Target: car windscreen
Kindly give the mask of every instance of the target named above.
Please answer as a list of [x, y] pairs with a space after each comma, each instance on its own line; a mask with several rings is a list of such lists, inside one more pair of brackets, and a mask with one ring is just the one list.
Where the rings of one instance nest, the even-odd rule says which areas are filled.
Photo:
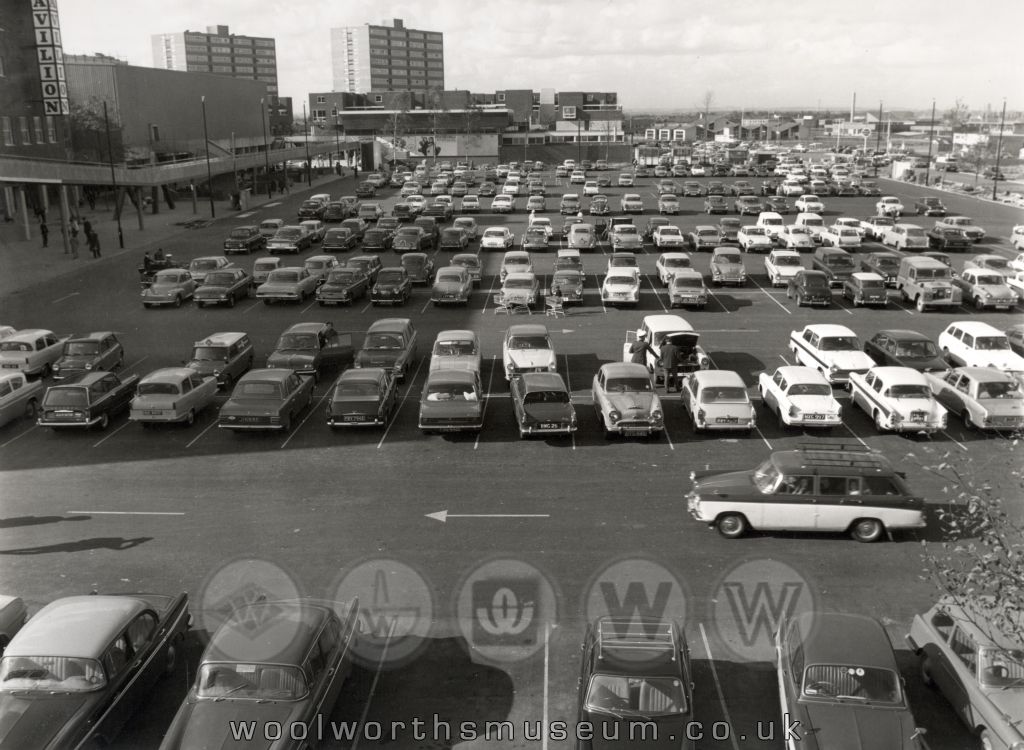
[[650, 379], [645, 377], [616, 377], [609, 378], [606, 384], [606, 391], [611, 393], [618, 392], [648, 392], [653, 390]]
[[1003, 336], [978, 336], [975, 340], [975, 349], [980, 350], [1005, 350], [1010, 348], [1007, 337]]
[[375, 382], [343, 382], [337, 385], [334, 392], [334, 399], [377, 400], [379, 395], [378, 384]]
[[525, 394], [523, 398], [523, 403], [527, 404], [544, 403], [569, 403], [570, 399], [569, 395], [566, 391], [552, 390], [547, 390], [543, 391], [532, 391]]
[[700, 399], [701, 403], [745, 403], [749, 400], [745, 389], [741, 387], [719, 386], [711, 386], [704, 388], [701, 392]]
[[838, 702], [848, 698], [867, 702], [897, 704], [902, 702], [902, 697], [899, 678], [896, 673], [888, 669], [857, 665], [813, 664], [806, 668], [803, 678], [802, 692], [804, 696], [819, 699], [832, 699]]
[[[384, 270], [380, 272], [377, 277], [377, 285], [399, 284], [403, 281], [404, 277], [403, 273], [399, 271]], [[405, 263], [406, 267], [418, 266], [422, 264]]]
[[865, 289], [884, 289], [885, 285], [884, 281], [880, 279], [861, 279], [860, 282], [861, 287]]
[[541, 335], [518, 335], [510, 338], [508, 345], [509, 349], [521, 350], [532, 349], [551, 349], [552, 345], [548, 337]]
[[197, 696], [203, 698], [224, 698], [270, 700], [296, 700], [303, 697], [307, 692], [305, 677], [301, 669], [295, 666], [230, 663], [210, 663], [201, 665], [197, 679]]
[[737, 254], [719, 254], [714, 257], [713, 261], [717, 264], [730, 265], [738, 265], [742, 263], [741, 255]]
[[80, 356], [95, 355], [99, 354], [101, 350], [99, 342], [83, 341], [75, 341], [65, 343], [63, 350], [64, 355], [75, 356]]
[[976, 283], [980, 285], [1005, 285], [1005, 277], [998, 274], [993, 274], [991, 275], [976, 275]]
[[280, 395], [280, 387], [277, 382], [257, 381], [242, 381], [236, 388], [231, 397], [264, 398], [278, 398]]
[[139, 384], [137, 391], [138, 396], [159, 395], [177, 395], [181, 392], [178, 385], [174, 383], [156, 382], [148, 383], [144, 382]]
[[315, 333], [285, 333], [279, 339], [276, 346], [276, 350], [316, 350], [319, 348], [318, 337]]
[[824, 383], [798, 383], [790, 386], [788, 393], [789, 396], [832, 396], [832, 387]]
[[274, 239], [283, 240], [291, 240], [300, 238], [302, 235], [302, 230], [295, 228], [290, 228], [286, 229], [282, 229], [277, 232]]
[[433, 354], [440, 356], [470, 356], [477, 353], [475, 345], [472, 341], [456, 340], [442, 340], [435, 343]]
[[484, 233], [484, 237], [499, 238], [505, 238], [505, 231], [501, 230], [486, 230]]
[[247, 239], [251, 234], [249, 230], [243, 229], [236, 229], [231, 232], [229, 236], [233, 239]]
[[299, 272], [288, 270], [275, 270], [270, 273], [267, 279], [268, 283], [285, 283], [283, 284], [296, 283], [299, 281]]
[[617, 285], [634, 286], [638, 285], [638, 280], [633, 276], [608, 276], [605, 281], [605, 285]]
[[229, 286], [234, 282], [235, 278], [234, 274], [228, 273], [213, 273], [207, 275], [205, 282], [207, 286]]
[[428, 384], [426, 391], [425, 400], [429, 402], [454, 401], [478, 401], [478, 395], [474, 386], [467, 383], [451, 383], [444, 382]]
[[328, 230], [325, 236], [326, 240], [340, 241], [345, 239], [353, 233], [349, 228], [338, 228], [329, 230]]
[[664, 259], [663, 266], [670, 268], [689, 268], [691, 265], [690, 259], [685, 257], [672, 257]]
[[196, 259], [191, 262], [190, 266], [190, 270], [194, 271], [197, 270], [210, 270], [215, 268], [218, 266], [218, 262], [213, 259]]
[[901, 398], [912, 399], [931, 399], [931, 393], [930, 388], [926, 385], [905, 384], [901, 385], [894, 385], [887, 389], [887, 395], [892, 398], [901, 399]]
[[0, 660], [0, 691], [17, 691], [38, 692], [48, 694], [91, 692], [105, 687], [107, 683], [103, 668], [97, 660], [88, 658], [41, 656], [9, 656]]
[[82, 408], [87, 407], [89, 402], [87, 389], [82, 387], [68, 387], [51, 387], [47, 390], [43, 400], [43, 408]]
[[685, 288], [700, 289], [704, 287], [703, 278], [684, 276], [686, 277], [677, 276], [673, 278], [672, 286], [675, 288]]
[[327, 284], [347, 284], [355, 282], [358, 279], [359, 275], [355, 270], [336, 270], [330, 272], [327, 278]]
[[530, 278], [508, 278], [504, 283], [504, 288], [509, 289], [532, 289], [534, 284], [534, 280]]
[[860, 347], [858, 338], [849, 336], [834, 336], [830, 337], [823, 337], [820, 341], [818, 348], [822, 351], [845, 351], [858, 350]]
[[194, 361], [227, 361], [228, 351], [227, 347], [208, 346], [198, 346], [193, 349], [191, 360]]
[[799, 258], [790, 256], [778, 256], [773, 260], [774, 266], [801, 266], [802, 264]]
[[948, 268], [919, 268], [916, 274], [916, 278], [920, 280], [935, 279], [947, 279], [951, 278], [951, 270]]
[[682, 684], [677, 678], [664, 676], [645, 677], [609, 674], [595, 674], [591, 680], [587, 691], [586, 706], [588, 710], [608, 713], [615, 716], [634, 715], [645, 717], [682, 714], [687, 710], [685, 695]]
[[373, 333], [368, 335], [364, 343], [364, 349], [383, 350], [397, 350], [403, 348], [403, 340], [401, 335], [390, 333]]

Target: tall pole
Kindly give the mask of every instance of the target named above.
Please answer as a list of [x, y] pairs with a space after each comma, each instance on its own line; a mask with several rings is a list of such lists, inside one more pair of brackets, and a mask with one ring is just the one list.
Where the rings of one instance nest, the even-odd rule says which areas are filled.
[[995, 165], [995, 173], [993, 177], [993, 185], [992, 200], [997, 200], [997, 187], [999, 179], [999, 171], [1001, 159], [1001, 149], [1003, 136], [1003, 132], [1005, 124], [1006, 100], [1004, 98], [1000, 123], [1000, 128], [997, 143], [997, 149]]
[[213, 194], [212, 175], [209, 148], [209, 141], [205, 100], [205, 96], [201, 96], [201, 103], [204, 134], [205, 154], [208, 177], [208, 183], [209, 197], [211, 212], [211, 218], [215, 218], [215, 210]]
[[272, 197], [270, 166], [269, 155], [269, 146], [267, 138], [267, 119], [265, 103], [265, 99], [261, 96], [260, 100], [261, 112], [261, 122], [263, 130], [263, 138], [264, 142], [266, 179], [268, 198]]
[[305, 167], [307, 179], [307, 185], [311, 187], [311, 165], [308, 146], [309, 124], [307, 114], [306, 102], [304, 100], [303, 105], [304, 137], [306, 162], [305, 163]]
[[577, 137], [577, 165], [579, 165], [581, 161], [581, 130], [582, 124], [581, 120], [577, 119], [578, 132]]
[[883, 108], [883, 104], [880, 99], [878, 122], [876, 128], [876, 152], [880, 150], [880, 145], [882, 128]]
[[935, 101], [934, 98], [931, 113], [931, 117], [929, 133], [928, 151], [926, 169], [925, 185], [927, 186], [930, 181], [930, 171], [932, 150], [932, 146], [934, 138], [935, 110]]
[[105, 125], [108, 149], [108, 153], [115, 204], [115, 217], [117, 222], [119, 246], [122, 250], [124, 247], [124, 240], [120, 212], [121, 205], [118, 199], [117, 190], [116, 175], [114, 167], [110, 126], [108, 112], [107, 103], [105, 99], [103, 103]]
[[335, 134], [337, 157], [338, 161], [336, 167], [336, 174], [340, 174], [341, 155], [340, 142], [340, 112], [336, 111], [336, 123]]

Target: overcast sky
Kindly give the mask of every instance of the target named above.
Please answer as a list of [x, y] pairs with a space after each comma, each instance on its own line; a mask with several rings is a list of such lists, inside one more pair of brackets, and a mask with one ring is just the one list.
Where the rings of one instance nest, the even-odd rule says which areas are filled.
[[98, 3], [62, 0], [60, 10], [65, 53], [109, 53], [137, 65], [152, 66], [150, 35], [228, 25], [232, 33], [276, 37], [280, 94], [296, 98], [296, 109], [308, 92], [332, 89], [329, 28], [403, 18], [407, 27], [445, 33], [445, 87], [487, 92], [507, 88], [616, 91], [625, 109], [699, 107], [706, 91], [714, 91], [714, 104], [722, 108], [848, 108], [856, 91], [858, 109], [877, 110], [880, 99], [893, 108], [928, 108], [934, 97], [940, 110], [950, 108], [958, 97], [974, 109], [1000, 108], [1005, 97], [1010, 111], [1024, 106], [1024, 80], [1019, 59], [1024, 2], [1018, 0], [862, 0], [841, 2], [794, 0], [646, 0], [440, 0], [405, 2], [368, 0], [102, 0]]

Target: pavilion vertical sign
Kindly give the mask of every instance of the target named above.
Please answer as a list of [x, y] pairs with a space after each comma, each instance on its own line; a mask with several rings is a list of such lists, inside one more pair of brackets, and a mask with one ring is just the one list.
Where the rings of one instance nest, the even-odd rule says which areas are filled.
[[69, 115], [70, 111], [67, 91], [57, 4], [57, 0], [30, 0], [31, 4], [39, 73], [41, 84], [43, 108], [46, 115]]

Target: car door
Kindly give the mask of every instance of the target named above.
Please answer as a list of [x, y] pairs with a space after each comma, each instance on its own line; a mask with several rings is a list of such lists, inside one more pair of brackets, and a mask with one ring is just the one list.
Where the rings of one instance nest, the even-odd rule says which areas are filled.
[[931, 667], [931, 674], [933, 679], [961, 719], [969, 726], [974, 726], [970, 704], [970, 697], [966, 683], [976, 681], [978, 662], [978, 647], [973, 638], [958, 624], [953, 630], [946, 648], [940, 650], [942, 658], [934, 660]]
[[112, 413], [120, 411], [128, 405], [132, 396], [132, 389], [126, 384], [121, 382], [116, 375], [111, 375], [104, 376], [103, 381], [108, 401], [106, 409], [107, 413]]
[[351, 333], [340, 333], [334, 330], [330, 330], [325, 334], [322, 355], [324, 366], [328, 368], [343, 369], [351, 365], [354, 360], [354, 350]]
[[785, 474], [770, 503], [759, 503], [762, 517], [758, 522], [748, 516], [752, 526], [769, 530], [809, 530], [817, 528], [818, 518], [818, 498], [814, 475], [805, 474]]
[[947, 374], [936, 397], [942, 405], [955, 414], [961, 414], [966, 406], [965, 398], [969, 392], [970, 380], [966, 375], [960, 373], [952, 372]]

